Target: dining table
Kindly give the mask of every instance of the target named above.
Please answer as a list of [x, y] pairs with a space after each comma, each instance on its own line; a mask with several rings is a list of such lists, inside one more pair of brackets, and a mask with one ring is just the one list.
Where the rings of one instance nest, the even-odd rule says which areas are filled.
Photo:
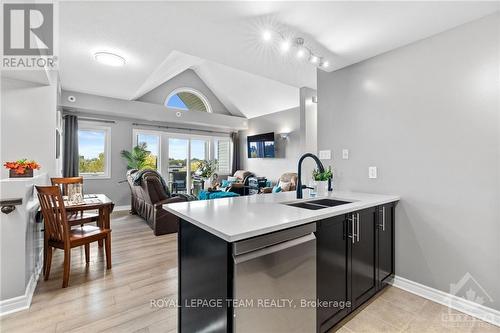
[[[67, 213], [77, 213], [83, 211], [90, 211], [88, 210], [98, 211], [98, 215], [97, 226], [104, 229], [110, 229], [110, 215], [114, 209], [114, 205], [113, 201], [104, 194], [85, 194], [83, 197], [83, 202], [77, 203], [70, 203], [65, 195], [63, 198], [65, 207]], [[99, 246], [102, 247], [102, 241], [99, 241]]]

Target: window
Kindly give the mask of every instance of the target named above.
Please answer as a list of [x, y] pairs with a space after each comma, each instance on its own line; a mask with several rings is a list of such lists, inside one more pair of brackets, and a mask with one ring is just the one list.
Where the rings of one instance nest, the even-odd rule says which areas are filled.
[[110, 178], [110, 133], [111, 129], [108, 127], [97, 126], [80, 122], [78, 133], [79, 153], [79, 173], [86, 178]]
[[147, 149], [150, 153], [146, 159], [146, 167], [155, 170], [160, 170], [159, 162], [160, 150], [160, 135], [155, 134], [143, 133], [137, 133], [135, 140], [135, 145], [145, 144]]
[[229, 139], [215, 139], [215, 158], [218, 162], [218, 170], [219, 174], [224, 175], [229, 175], [231, 172], [231, 143]]
[[231, 173], [232, 151], [232, 144], [229, 137], [219, 137], [180, 133], [171, 133], [160, 131], [137, 129], [133, 129], [133, 147], [141, 143], [145, 143], [151, 155], [151, 163], [150, 167], [157, 170], [165, 179], [172, 192], [191, 193], [195, 184], [196, 172], [201, 161], [218, 160], [218, 170], [215, 172], [220, 175], [228, 175]]
[[210, 105], [206, 97], [202, 94], [196, 90], [189, 88], [179, 88], [170, 93], [165, 102], [166, 107], [174, 109], [207, 112], [212, 112]]

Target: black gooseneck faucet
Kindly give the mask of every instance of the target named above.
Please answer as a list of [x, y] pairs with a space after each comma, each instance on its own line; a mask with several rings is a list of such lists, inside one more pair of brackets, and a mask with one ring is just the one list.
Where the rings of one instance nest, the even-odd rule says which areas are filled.
[[304, 153], [300, 158], [298, 162], [298, 177], [296, 189], [296, 195], [297, 199], [301, 199], [303, 198], [303, 194], [302, 192], [303, 188], [306, 188], [306, 186], [302, 186], [301, 177], [301, 172], [302, 164], [303, 160], [307, 157], [311, 157], [316, 162], [318, 169], [321, 172], [325, 172], [324, 167], [322, 163], [317, 156], [311, 153]]

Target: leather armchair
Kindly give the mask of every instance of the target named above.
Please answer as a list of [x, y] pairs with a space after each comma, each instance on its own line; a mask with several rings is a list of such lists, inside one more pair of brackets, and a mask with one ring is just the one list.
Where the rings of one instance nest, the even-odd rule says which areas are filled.
[[238, 182], [232, 184], [225, 189], [226, 192], [232, 192], [236, 193], [240, 195], [247, 195], [248, 193], [248, 181], [250, 177], [255, 176], [252, 172], [244, 170], [238, 170], [234, 173], [233, 177], [236, 177], [238, 180]]
[[[297, 180], [298, 178], [297, 173], [289, 172], [281, 175], [277, 183], [278, 186], [282, 186], [284, 183], [290, 186], [286, 188], [282, 188], [282, 191], [294, 191], [296, 190]], [[263, 193], [271, 193], [272, 191], [272, 187], [265, 187], [267, 188], [262, 188], [261, 191]]]
[[127, 180], [131, 190], [131, 213], [136, 214], [144, 218], [153, 231], [156, 236], [171, 233], [177, 232], [178, 228], [179, 218], [163, 209], [161, 205], [171, 203], [188, 201], [185, 197], [176, 196], [172, 197], [170, 193], [166, 192], [158, 175], [153, 171], [143, 173], [140, 185], [134, 185], [134, 175], [138, 170], [133, 169], [127, 172]]

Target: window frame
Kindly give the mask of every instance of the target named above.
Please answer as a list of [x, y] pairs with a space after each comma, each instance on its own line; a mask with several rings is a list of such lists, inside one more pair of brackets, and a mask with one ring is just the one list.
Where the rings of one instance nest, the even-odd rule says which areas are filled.
[[226, 176], [224, 175], [231, 175], [232, 170], [233, 152], [233, 145], [232, 141], [230, 137], [226, 137], [218, 136], [212, 138], [213, 152], [212, 160], [215, 160], [215, 156], [219, 157], [217, 151], [218, 147], [217, 146], [219, 141], [227, 141], [229, 145], [229, 157], [228, 155], [229, 160], [228, 173], [220, 173], [219, 166], [217, 168], [217, 173], [220, 177], [220, 175]]
[[171, 107], [167, 105], [171, 97], [179, 93], [183, 92], [187, 92], [195, 95], [202, 101], [205, 106], [207, 110], [207, 113], [212, 113], [213, 111], [210, 103], [205, 95], [199, 91], [193, 88], [187, 87], [179, 87], [181, 88], [177, 88], [170, 92], [166, 99], [165, 98], [164, 106], [169, 109], [185, 111], [189, 111], [191, 110], [182, 109], [184, 108]]
[[[233, 144], [230, 136], [196, 134], [183, 132], [178, 132], [146, 129], [140, 127], [136, 128], [133, 128], [132, 133], [133, 137], [132, 144], [132, 148], [137, 145], [137, 135], [140, 134], [159, 135], [160, 139], [160, 150], [158, 158], [158, 171], [162, 176], [167, 177], [169, 170], [168, 158], [169, 154], [169, 138], [180, 139], [184, 139], [188, 140], [188, 155], [187, 171], [191, 172], [190, 167], [191, 157], [191, 144], [192, 140], [197, 140], [206, 141], [205, 154], [207, 160], [214, 160], [216, 154], [215, 150], [217, 141], [223, 141], [227, 140], [229, 143], [229, 171], [228, 175], [231, 175], [233, 155]], [[161, 163], [165, 155], [167, 163]], [[218, 169], [216, 174], [225, 176], [227, 174], [220, 174]], [[191, 185], [189, 179], [187, 186]]]
[[139, 134], [147, 135], [158, 136], [158, 146], [157, 167], [157, 171], [161, 174], [163, 166], [162, 163], [161, 158], [163, 151], [163, 143], [162, 134], [165, 132], [159, 131], [149, 130], [145, 130], [137, 128], [133, 128], [133, 139], [132, 150], [138, 143], [138, 138], [137, 138]]
[[[79, 176], [81, 176], [85, 179], [91, 180], [100, 179], [111, 179], [111, 127], [107, 126], [97, 125], [91, 122], [79, 121], [78, 126], [78, 131], [82, 130], [85, 131], [104, 131], [105, 134], [104, 139], [105, 139], [104, 148], [105, 163], [104, 168], [104, 174], [90, 173], [83, 173], [79, 171]], [[80, 149], [80, 140], [78, 143]]]

